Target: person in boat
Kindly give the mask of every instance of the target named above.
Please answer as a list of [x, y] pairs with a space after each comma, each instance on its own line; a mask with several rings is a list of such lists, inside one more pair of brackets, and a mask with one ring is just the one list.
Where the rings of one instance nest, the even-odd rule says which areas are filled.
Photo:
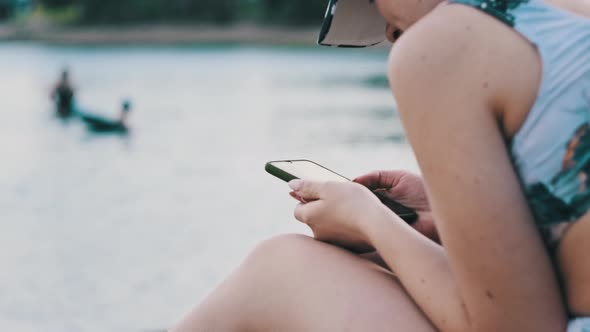
[[100, 133], [128, 133], [129, 129], [128, 124], [128, 117], [132, 107], [131, 102], [128, 100], [122, 101], [119, 117], [118, 119], [111, 119], [103, 117], [98, 115], [81, 112], [78, 112], [80, 119], [86, 124], [88, 129], [93, 132]]
[[[590, 212], [590, 189], [582, 183], [590, 162], [590, 135], [580, 130], [590, 123], [590, 118], [590, 38], [590, 2], [580, 0], [331, 0], [319, 43], [335, 46], [367, 46], [380, 42], [382, 30], [394, 44], [389, 57], [388, 76], [402, 122], [422, 172], [420, 176], [401, 171], [381, 171], [364, 175], [349, 183], [316, 182], [296, 180], [289, 183], [293, 196], [303, 200], [295, 209], [295, 218], [311, 227], [314, 237], [283, 235], [264, 241], [248, 256], [243, 264], [172, 330], [181, 331], [407, 331], [477, 332], [498, 331], [573, 332], [590, 331], [590, 306]], [[370, 190], [387, 190], [389, 197], [417, 210], [420, 216], [413, 228], [378, 201]], [[375, 251], [361, 256], [355, 251], [368, 246]], [[440, 244], [428, 239], [434, 230], [439, 235]]]
[[74, 89], [70, 81], [69, 75], [69, 71], [65, 68], [62, 72], [59, 80], [52, 91], [51, 95], [53, 100], [55, 104], [55, 110], [56, 114], [60, 117], [65, 118], [72, 116], [74, 112]]

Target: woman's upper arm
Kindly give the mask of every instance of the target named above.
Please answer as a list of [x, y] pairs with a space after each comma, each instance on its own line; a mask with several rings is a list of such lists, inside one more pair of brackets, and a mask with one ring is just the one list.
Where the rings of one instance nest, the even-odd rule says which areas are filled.
[[565, 327], [565, 317], [555, 276], [520, 188], [519, 181], [512, 167], [505, 140], [500, 129], [494, 108], [498, 105], [498, 96], [494, 87], [502, 83], [508, 73], [502, 66], [502, 51], [495, 47], [493, 38], [485, 38], [485, 23], [471, 26], [470, 10], [442, 9], [449, 12], [429, 16], [407, 32], [392, 52], [390, 63], [390, 79], [404, 125], [422, 171], [443, 244], [447, 251], [450, 263], [474, 330], [483, 331], [492, 326], [497, 330], [515, 330], [556, 331]]

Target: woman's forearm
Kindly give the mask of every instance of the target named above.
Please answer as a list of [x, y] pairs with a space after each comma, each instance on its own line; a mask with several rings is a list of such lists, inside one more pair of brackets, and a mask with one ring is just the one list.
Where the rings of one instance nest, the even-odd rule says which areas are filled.
[[469, 330], [469, 323], [467, 312], [457, 287], [444, 250], [441, 246], [428, 239], [406, 224], [396, 221], [397, 216], [384, 209], [380, 209], [365, 226], [366, 235], [383, 259], [398, 277], [406, 290], [435, 326], [441, 331], [451, 331], [456, 332]]

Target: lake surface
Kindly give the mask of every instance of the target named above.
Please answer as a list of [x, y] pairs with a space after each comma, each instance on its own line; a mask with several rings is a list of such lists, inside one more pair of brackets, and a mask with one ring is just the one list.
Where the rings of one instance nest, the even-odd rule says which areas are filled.
[[[295, 202], [289, 197], [287, 185], [263, 172], [265, 161], [306, 157], [351, 177], [376, 169], [417, 168], [397, 118], [389, 90], [369, 83], [385, 73], [388, 53], [383, 50], [351, 50], [312, 48], [196, 47], [62, 47], [34, 44], [0, 43], [0, 156], [0, 244], [0, 329], [4, 331], [154, 331], [167, 329], [233, 270], [254, 246], [263, 239], [285, 232], [309, 233], [291, 216]], [[132, 98], [134, 107], [130, 120], [133, 132], [128, 138], [90, 135], [78, 121], [62, 122], [53, 116], [49, 94], [62, 66], [68, 65], [77, 89], [77, 103], [81, 109], [116, 117], [121, 99]]]

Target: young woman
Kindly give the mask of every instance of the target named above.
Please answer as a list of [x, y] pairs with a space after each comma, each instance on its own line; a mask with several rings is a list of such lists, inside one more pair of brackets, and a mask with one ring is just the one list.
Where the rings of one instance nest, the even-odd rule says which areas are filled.
[[[295, 209], [295, 217], [312, 228], [315, 239], [294, 235], [280, 236], [259, 245], [241, 267], [178, 325], [176, 331], [525, 331], [546, 332], [590, 330], [590, 320], [576, 317], [590, 316], [590, 262], [584, 257], [590, 250], [590, 229], [590, 129], [590, 3], [584, 0], [449, 0], [331, 0], [320, 43], [362, 47], [379, 41], [374, 32], [385, 29], [379, 14], [387, 21], [386, 35], [392, 42], [404, 32], [391, 50], [389, 78], [409, 140], [415, 152], [424, 178], [401, 172], [378, 172], [359, 177], [355, 183], [290, 182], [293, 196], [304, 201]], [[412, 228], [384, 207], [369, 190], [387, 189], [391, 197], [421, 212], [417, 228]], [[373, 247], [385, 264], [379, 265], [346, 249]], [[435, 225], [441, 246], [421, 233], [432, 237]]]

